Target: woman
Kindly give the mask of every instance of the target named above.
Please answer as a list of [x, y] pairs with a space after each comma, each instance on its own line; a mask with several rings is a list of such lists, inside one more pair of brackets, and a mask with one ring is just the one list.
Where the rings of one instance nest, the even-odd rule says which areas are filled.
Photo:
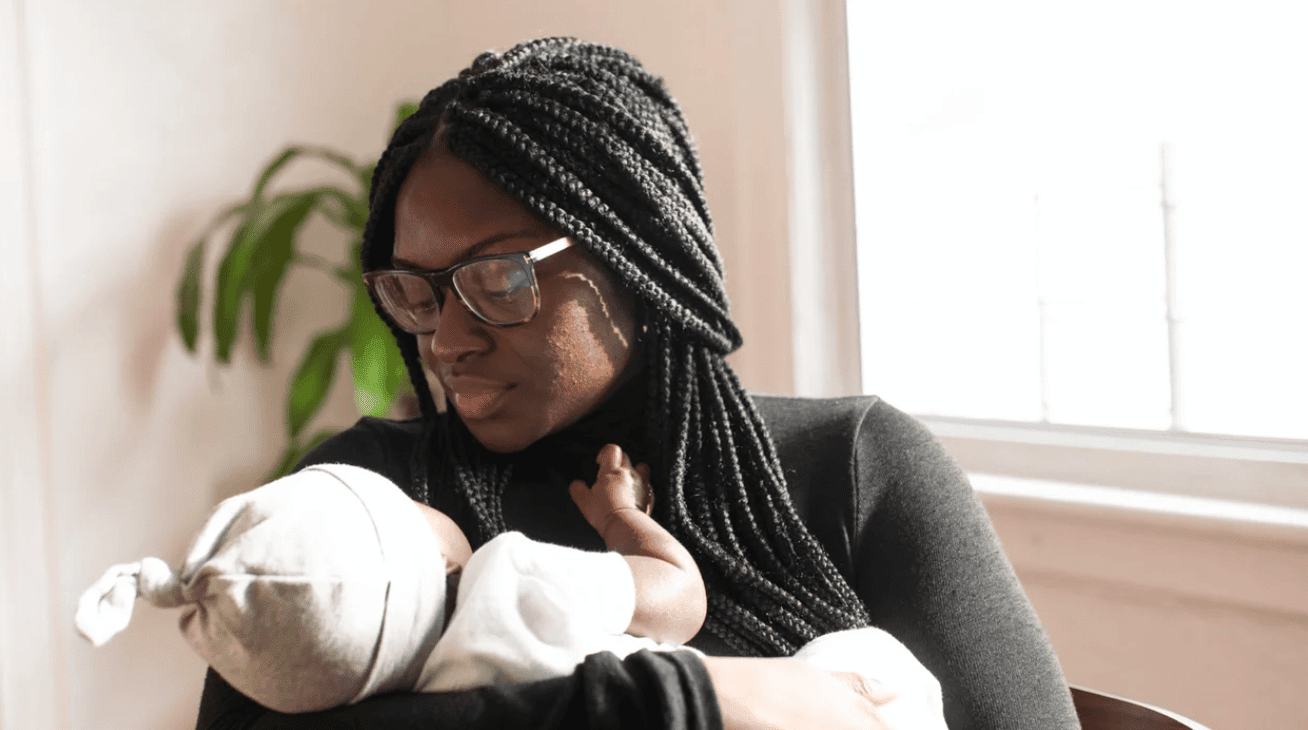
[[[702, 661], [687, 653], [591, 656], [571, 677], [453, 693], [381, 697], [314, 716], [279, 716], [242, 697], [210, 671], [200, 712], [199, 727], [762, 727], [876, 727], [871, 701], [840, 679], [785, 658], [810, 638], [846, 628], [874, 624], [898, 637], [941, 681], [950, 728], [1077, 728], [1068, 690], [1050, 645], [965, 478], [920, 425], [872, 396], [824, 400], [748, 396], [723, 358], [742, 343], [732, 323], [694, 145], [677, 105], [658, 80], [622, 51], [568, 39], [542, 39], [478, 57], [471, 67], [427, 95], [416, 113], [397, 129], [375, 172], [361, 260], [375, 301], [400, 343], [423, 413], [407, 423], [367, 419], [325, 443], [303, 463], [349, 462], [383, 473], [456, 521], [476, 546], [511, 528], [543, 541], [595, 549], [604, 548], [567, 495], [572, 479], [594, 480], [596, 452], [610, 441], [652, 469], [655, 518], [689, 549], [704, 576], [710, 605], [704, 629], [689, 643], [712, 656]], [[450, 408], [437, 407], [424, 368], [440, 383]]]

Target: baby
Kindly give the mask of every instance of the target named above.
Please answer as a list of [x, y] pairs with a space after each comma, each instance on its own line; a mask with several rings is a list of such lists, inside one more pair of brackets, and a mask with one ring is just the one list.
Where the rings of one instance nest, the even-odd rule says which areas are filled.
[[[705, 589], [697, 567], [686, 549], [648, 515], [652, 505], [645, 466], [635, 467], [616, 445], [607, 445], [596, 458], [600, 468], [593, 488], [578, 480], [569, 487], [572, 498], [610, 551], [598, 553], [532, 541], [516, 531], [499, 535], [473, 553], [464, 534], [447, 515], [408, 499], [394, 483], [368, 470], [340, 464], [312, 466], [220, 504], [197, 535], [179, 574], [155, 557], [111, 568], [81, 599], [76, 618], [77, 629], [97, 647], [127, 626], [138, 595], [161, 607], [182, 607], [179, 628], [195, 651], [232, 686], [266, 707], [283, 712], [309, 712], [351, 703], [382, 692], [454, 690], [499, 682], [524, 681], [568, 674], [589, 654], [608, 650], [621, 657], [641, 649], [671, 650], [700, 631], [706, 612]], [[888, 727], [944, 728], [939, 684], [902, 644], [879, 629], [865, 628], [819, 637], [795, 655], [831, 671], [857, 673], [879, 693], [879, 712]]]

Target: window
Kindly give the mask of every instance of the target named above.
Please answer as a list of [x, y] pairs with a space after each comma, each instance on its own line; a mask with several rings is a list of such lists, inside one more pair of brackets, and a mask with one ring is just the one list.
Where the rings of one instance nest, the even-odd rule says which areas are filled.
[[953, 429], [984, 422], [1067, 424], [1092, 434], [1117, 433], [1177, 442], [1177, 433], [1226, 434], [1243, 445], [1302, 454], [1308, 431], [1308, 131], [1308, 5], [1267, 0], [1201, 4], [1172, 0], [1113, 0], [1092, 4], [945, 0], [899, 3], [852, 0], [847, 4], [864, 390]]

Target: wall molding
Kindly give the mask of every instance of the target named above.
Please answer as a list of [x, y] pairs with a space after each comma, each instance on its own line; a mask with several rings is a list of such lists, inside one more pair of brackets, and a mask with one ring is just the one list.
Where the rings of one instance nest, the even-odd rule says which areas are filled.
[[[1081, 581], [1104, 583], [1251, 610], [1275, 612], [1285, 617], [1308, 625], [1308, 515], [1307, 511], [1107, 489], [1086, 485], [1068, 485], [979, 474], [969, 474], [1017, 571]], [[1183, 499], [1193, 504], [1212, 503], [1189, 510], [1168, 509]], [[1122, 492], [1117, 504], [1104, 496]], [[1142, 506], [1152, 499], [1153, 507]]]

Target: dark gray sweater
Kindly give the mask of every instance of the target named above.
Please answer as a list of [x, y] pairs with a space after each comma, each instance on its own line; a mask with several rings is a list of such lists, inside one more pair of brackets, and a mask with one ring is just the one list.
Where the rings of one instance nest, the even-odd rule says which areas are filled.
[[[940, 681], [950, 730], [1067, 729], [1079, 727], [1062, 672], [1047, 637], [1006, 558], [983, 508], [959, 468], [920, 423], [872, 396], [819, 399], [754, 396], [776, 444], [795, 507], [870, 610], [871, 622], [901, 640]], [[718, 729], [721, 725], [712, 688], [701, 662], [688, 653], [640, 653], [620, 661], [607, 654], [593, 655], [569, 677], [450, 693], [378, 697], [324, 713], [290, 716], [264, 710], [209, 671], [197, 728], [486, 728], [513, 727]], [[316, 449], [303, 463], [351, 463], [378, 471], [404, 486], [411, 482], [411, 456], [420, 436], [418, 424], [366, 418]], [[565, 480], [547, 484], [513, 482], [504, 496], [505, 523], [535, 539], [591, 549], [604, 547], [569, 499]], [[714, 656], [734, 654], [706, 631], [689, 643]], [[467, 531], [471, 526], [457, 504], [437, 504]]]

